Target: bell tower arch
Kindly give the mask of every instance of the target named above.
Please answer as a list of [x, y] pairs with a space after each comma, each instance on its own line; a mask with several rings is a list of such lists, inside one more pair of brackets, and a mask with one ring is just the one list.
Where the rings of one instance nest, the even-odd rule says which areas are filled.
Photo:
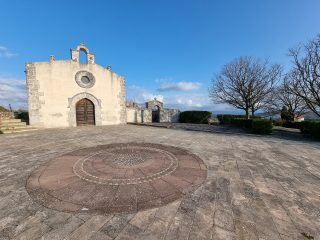
[[70, 49], [71, 55], [71, 60], [72, 60], [79, 63], [79, 57], [80, 51], [83, 51], [86, 55], [86, 64], [94, 64], [95, 60], [95, 56], [92, 52], [91, 54], [89, 50], [84, 44], [85, 43], [81, 43], [74, 49]]

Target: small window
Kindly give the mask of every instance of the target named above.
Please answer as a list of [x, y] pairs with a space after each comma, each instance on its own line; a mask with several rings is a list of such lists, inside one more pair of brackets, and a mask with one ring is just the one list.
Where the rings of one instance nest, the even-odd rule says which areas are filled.
[[86, 76], [82, 76], [81, 78], [81, 82], [84, 84], [89, 84], [90, 83], [90, 79]]

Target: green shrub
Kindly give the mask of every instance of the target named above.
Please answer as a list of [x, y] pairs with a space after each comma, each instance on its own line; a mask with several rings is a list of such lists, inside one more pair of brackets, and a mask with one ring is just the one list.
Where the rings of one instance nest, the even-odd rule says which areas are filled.
[[[218, 121], [219, 119], [220, 124], [231, 124], [231, 120], [234, 119], [246, 119], [246, 116], [245, 115], [241, 115], [225, 114], [219, 114], [218, 116], [217, 114]], [[261, 119], [261, 117], [257, 116], [253, 117], [250, 117], [250, 119]]]
[[301, 124], [302, 122], [291, 121], [287, 121], [283, 123], [282, 126], [288, 128], [292, 128], [299, 129], [301, 128]]
[[276, 126], [282, 126], [283, 124], [283, 120], [281, 119], [275, 119], [277, 120], [272, 120], [273, 125]]
[[260, 119], [254, 119], [252, 122], [252, 132], [258, 134], [269, 134], [272, 132], [273, 124], [272, 126], [272, 121], [268, 120]]
[[205, 111], [183, 111], [185, 112], [181, 112], [179, 116], [179, 122], [184, 123], [189, 123], [204, 124], [208, 123], [208, 118], [212, 117], [211, 116], [211, 112]]
[[302, 133], [309, 134], [314, 137], [320, 139], [320, 122], [314, 121], [305, 121], [301, 122], [301, 126], [300, 129]]
[[27, 111], [20, 110], [16, 112], [15, 113], [15, 118], [20, 119], [24, 122], [27, 122], [25, 123], [29, 124], [29, 116]]
[[253, 119], [236, 118], [232, 118], [230, 124], [238, 127], [250, 129], [252, 128], [252, 123]]
[[0, 106], [0, 112], [8, 112], [10, 111], [2, 106]]
[[231, 124], [231, 120], [234, 119], [246, 119], [246, 116], [244, 115], [240, 115], [224, 114], [219, 114], [221, 115], [217, 115], [218, 121], [219, 119], [220, 124]]

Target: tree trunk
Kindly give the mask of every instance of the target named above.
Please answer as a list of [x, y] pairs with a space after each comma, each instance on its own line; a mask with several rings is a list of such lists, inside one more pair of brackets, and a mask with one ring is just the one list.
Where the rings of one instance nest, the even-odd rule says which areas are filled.
[[249, 119], [249, 109], [245, 109], [246, 115], [246, 119]]

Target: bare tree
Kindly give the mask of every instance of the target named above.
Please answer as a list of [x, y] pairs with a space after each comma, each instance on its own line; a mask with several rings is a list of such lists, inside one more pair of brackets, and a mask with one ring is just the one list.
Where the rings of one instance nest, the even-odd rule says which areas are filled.
[[291, 120], [294, 120], [296, 116], [297, 117], [301, 116], [307, 112], [307, 107], [303, 99], [292, 92], [291, 89], [290, 83], [291, 83], [290, 79], [290, 75], [286, 75], [283, 82], [278, 86], [274, 89], [274, 91], [270, 94], [268, 99], [264, 107], [264, 109], [268, 112], [272, 114], [280, 114], [284, 106], [289, 115]]
[[291, 86], [291, 91], [296, 95], [303, 99], [310, 110], [318, 116], [320, 117], [320, 33], [316, 38], [312, 40], [307, 44], [301, 47], [290, 49], [289, 53], [293, 61], [294, 67], [290, 73], [290, 78], [292, 79]]
[[212, 81], [209, 91], [209, 96], [215, 103], [228, 103], [236, 108], [244, 110], [248, 120], [250, 111], [254, 114], [255, 112], [263, 107], [267, 98], [272, 92], [277, 81], [278, 81], [281, 74], [281, 67], [278, 65], [270, 65], [267, 60], [262, 60], [250, 57], [240, 57], [225, 65], [219, 74], [216, 74]]

